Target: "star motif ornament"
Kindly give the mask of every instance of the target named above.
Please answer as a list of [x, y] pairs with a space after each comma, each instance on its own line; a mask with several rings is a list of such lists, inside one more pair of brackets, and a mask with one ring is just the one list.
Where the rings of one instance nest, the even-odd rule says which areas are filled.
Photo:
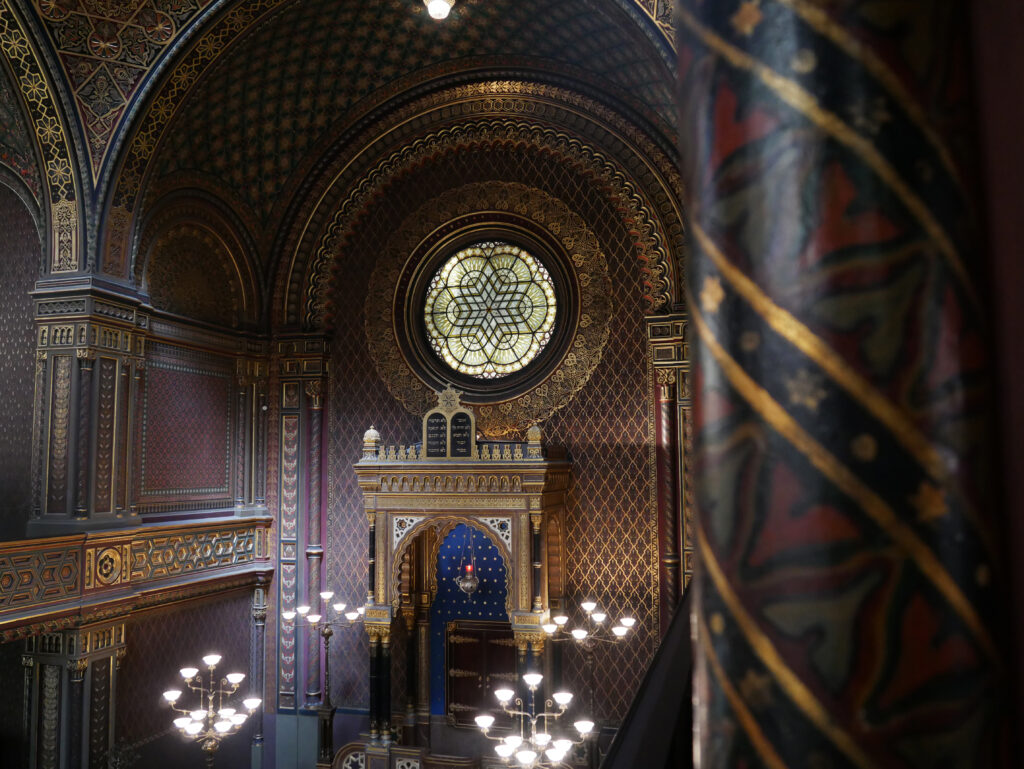
[[520, 247], [502, 242], [483, 242], [461, 250], [447, 261], [435, 275], [428, 288], [424, 311], [425, 324], [433, 349], [450, 367], [462, 373], [481, 378], [501, 377], [521, 369], [534, 359], [547, 344], [554, 328], [556, 313], [554, 286], [549, 274], [540, 262]]

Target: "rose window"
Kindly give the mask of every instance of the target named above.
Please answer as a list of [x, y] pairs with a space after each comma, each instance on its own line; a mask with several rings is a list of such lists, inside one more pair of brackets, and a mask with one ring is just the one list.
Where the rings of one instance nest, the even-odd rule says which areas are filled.
[[474, 244], [459, 251], [445, 262], [431, 280], [426, 293], [424, 315], [427, 333], [435, 353], [451, 368], [463, 374], [480, 378], [498, 378], [518, 371], [527, 365], [544, 349], [551, 337], [556, 317], [555, 289], [550, 275], [544, 266], [524, 249], [508, 243], [487, 241]]

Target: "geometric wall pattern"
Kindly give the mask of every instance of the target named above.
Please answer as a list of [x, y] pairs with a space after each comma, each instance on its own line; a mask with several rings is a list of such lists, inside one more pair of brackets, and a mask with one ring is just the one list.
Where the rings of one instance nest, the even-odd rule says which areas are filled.
[[97, 177], [114, 131], [151, 67], [189, 23], [212, 0], [124, 0], [120, 2], [105, 0], [85, 0], [81, 2], [55, 2], [51, 0], [34, 0], [34, 4], [57, 51], [84, 128], [93, 176]]
[[147, 368], [144, 389], [140, 485], [141, 498], [225, 498], [229, 490], [231, 447], [231, 377], [223, 371], [167, 362], [150, 361]]
[[23, 538], [30, 511], [30, 445], [25, 437], [31, 433], [35, 337], [33, 320], [34, 306], [29, 295], [39, 271], [41, 248], [36, 229], [27, 209], [11, 190], [0, 184], [0, 241], [3, 245], [3, 257], [0, 261], [0, 404], [0, 479], [0, 540]]

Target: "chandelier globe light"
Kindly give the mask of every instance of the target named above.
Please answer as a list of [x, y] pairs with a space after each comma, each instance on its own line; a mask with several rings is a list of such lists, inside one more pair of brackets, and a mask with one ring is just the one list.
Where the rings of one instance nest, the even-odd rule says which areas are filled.
[[521, 677], [528, 691], [525, 701], [511, 689], [503, 688], [494, 692], [503, 713], [512, 719], [512, 732], [504, 736], [494, 736], [489, 733], [496, 719], [488, 712], [475, 717], [476, 724], [487, 738], [496, 742], [495, 752], [504, 762], [528, 769], [553, 769], [566, 766], [569, 752], [573, 747], [583, 745], [593, 733], [594, 723], [587, 719], [579, 719], [574, 723], [577, 739], [551, 733], [559, 720], [566, 712], [573, 697], [568, 691], [559, 691], [543, 702], [543, 710], [538, 713], [536, 700], [537, 692], [544, 675], [529, 671]]
[[423, 0], [430, 16], [436, 20], [444, 20], [449, 14], [451, 9], [454, 5], [455, 0]]
[[230, 672], [218, 680], [216, 669], [221, 660], [221, 655], [213, 653], [203, 656], [205, 672], [195, 667], [183, 667], [179, 672], [187, 689], [199, 697], [193, 708], [181, 706], [182, 690], [173, 688], [163, 692], [163, 698], [175, 713], [180, 714], [171, 721], [175, 728], [187, 739], [198, 742], [206, 755], [206, 767], [212, 767], [214, 754], [223, 739], [237, 732], [262, 702], [259, 698], [251, 697], [245, 699], [240, 703], [231, 703], [230, 698], [235, 695], [246, 676], [242, 672]]

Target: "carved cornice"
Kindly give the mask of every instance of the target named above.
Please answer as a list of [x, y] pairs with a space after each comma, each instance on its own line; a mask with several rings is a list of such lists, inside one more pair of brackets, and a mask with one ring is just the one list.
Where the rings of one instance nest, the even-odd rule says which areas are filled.
[[138, 608], [179, 601], [249, 583], [271, 569], [267, 540], [271, 519], [262, 517], [217, 520], [164, 526], [145, 526], [129, 529], [0, 544], [0, 641], [124, 615]]

